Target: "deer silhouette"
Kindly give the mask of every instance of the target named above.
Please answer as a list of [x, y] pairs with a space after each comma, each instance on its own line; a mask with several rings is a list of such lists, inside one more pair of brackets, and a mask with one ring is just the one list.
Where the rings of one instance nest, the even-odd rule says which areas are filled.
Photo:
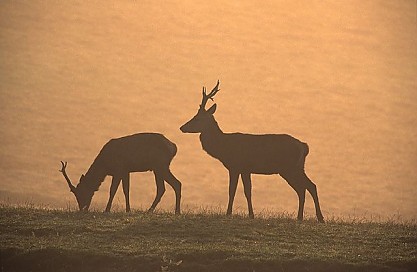
[[181, 183], [171, 172], [169, 168], [171, 162], [177, 151], [176, 145], [161, 134], [155, 133], [140, 133], [111, 140], [104, 145], [85, 175], [82, 175], [77, 186], [73, 185], [66, 172], [67, 162], [61, 162], [62, 166], [61, 171], [67, 182], [71, 192], [75, 195], [80, 211], [89, 209], [94, 192], [98, 190], [105, 177], [108, 175], [112, 176], [109, 199], [105, 211], [106, 212], [110, 211], [113, 199], [121, 181], [126, 202], [126, 212], [130, 211], [129, 191], [130, 183], [130, 172], [138, 172], [153, 171], [157, 188], [156, 197], [148, 211], [152, 212], [160, 201], [165, 191], [165, 181], [174, 189], [176, 198], [175, 213], [180, 214]]
[[213, 100], [213, 98], [219, 90], [219, 80], [216, 85], [209, 94], [205, 93], [207, 88], [203, 87], [202, 100], [197, 114], [179, 129], [185, 133], [200, 133], [200, 139], [203, 149], [211, 156], [217, 159], [226, 167], [229, 172], [229, 199], [227, 211], [227, 215], [231, 215], [235, 195], [239, 176], [241, 176], [248, 205], [249, 217], [254, 218], [251, 195], [252, 187], [251, 174], [262, 174], [267, 175], [278, 174], [285, 179], [297, 194], [299, 199], [298, 220], [302, 221], [303, 215], [306, 189], [312, 195], [314, 202], [316, 211], [316, 215], [319, 222], [325, 222], [320, 208], [316, 185], [308, 178], [304, 170], [305, 159], [309, 151], [308, 145], [289, 135], [285, 134], [270, 134], [260, 135], [237, 133], [224, 133], [220, 128], [214, 117], [216, 109], [216, 104], [212, 105], [207, 111], [205, 107], [209, 99]]

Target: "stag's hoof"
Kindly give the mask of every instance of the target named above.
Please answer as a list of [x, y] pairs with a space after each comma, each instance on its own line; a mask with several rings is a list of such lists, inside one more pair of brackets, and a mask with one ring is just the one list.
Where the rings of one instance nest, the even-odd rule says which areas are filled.
[[155, 212], [154, 211], [154, 209], [150, 208], [145, 212], [148, 214]]

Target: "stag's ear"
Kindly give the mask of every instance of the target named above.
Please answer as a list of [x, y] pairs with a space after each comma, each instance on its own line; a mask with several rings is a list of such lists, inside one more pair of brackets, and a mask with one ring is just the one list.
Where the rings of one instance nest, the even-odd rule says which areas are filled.
[[206, 112], [212, 115], [215, 113], [217, 105], [215, 104], [211, 106]]

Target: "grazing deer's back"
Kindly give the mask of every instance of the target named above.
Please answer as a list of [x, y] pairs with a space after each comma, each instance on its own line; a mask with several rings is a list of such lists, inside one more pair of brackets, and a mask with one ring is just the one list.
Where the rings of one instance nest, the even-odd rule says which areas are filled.
[[169, 165], [177, 150], [176, 145], [161, 134], [155, 133], [139, 133], [136, 134], [110, 140], [109, 142], [105, 144], [96, 160], [101, 160], [106, 166], [110, 174], [117, 171], [121, 168], [130, 172], [142, 172]]

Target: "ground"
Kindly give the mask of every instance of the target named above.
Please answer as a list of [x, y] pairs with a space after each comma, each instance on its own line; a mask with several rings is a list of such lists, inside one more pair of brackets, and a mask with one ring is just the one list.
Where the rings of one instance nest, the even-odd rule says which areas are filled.
[[108, 214], [97, 212], [84, 213], [31, 207], [13, 207], [5, 205], [0, 208], [0, 229], [1, 271], [252, 271], [411, 271], [417, 269], [416, 249], [417, 245], [417, 231], [416, 224], [412, 222], [371, 222], [353, 219], [331, 219], [322, 225], [311, 219], [298, 223], [292, 216], [284, 215], [267, 216], [261, 215], [252, 220], [242, 215], [227, 217], [223, 213], [206, 211], [190, 212], [179, 216], [163, 212], [149, 214], [138, 211], [130, 213], [119, 212]]

